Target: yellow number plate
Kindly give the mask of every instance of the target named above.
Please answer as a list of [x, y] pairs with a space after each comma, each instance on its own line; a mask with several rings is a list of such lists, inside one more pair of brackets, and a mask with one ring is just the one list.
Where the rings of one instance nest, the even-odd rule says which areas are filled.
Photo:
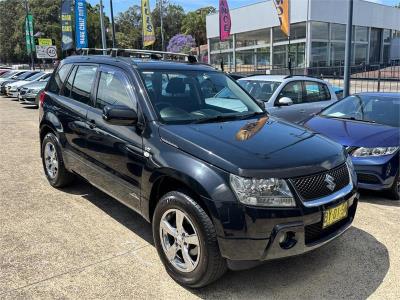
[[323, 228], [325, 228], [347, 217], [348, 213], [348, 203], [347, 201], [335, 207], [329, 209], [324, 212], [323, 221]]

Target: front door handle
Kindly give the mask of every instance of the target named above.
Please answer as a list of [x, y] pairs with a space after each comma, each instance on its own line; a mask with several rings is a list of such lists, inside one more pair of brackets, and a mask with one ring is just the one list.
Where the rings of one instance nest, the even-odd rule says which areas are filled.
[[96, 124], [95, 120], [91, 119], [93, 120], [89, 120], [88, 124], [90, 128], [91, 129], [92, 129], [96, 128]]

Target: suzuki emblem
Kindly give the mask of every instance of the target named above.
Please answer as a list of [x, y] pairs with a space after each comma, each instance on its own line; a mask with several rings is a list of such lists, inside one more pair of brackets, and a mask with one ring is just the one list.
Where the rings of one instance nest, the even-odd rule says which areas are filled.
[[331, 175], [327, 174], [326, 173], [325, 180], [324, 180], [327, 184], [327, 186], [326, 186], [329, 190], [334, 191], [334, 190], [336, 186], [334, 179]]

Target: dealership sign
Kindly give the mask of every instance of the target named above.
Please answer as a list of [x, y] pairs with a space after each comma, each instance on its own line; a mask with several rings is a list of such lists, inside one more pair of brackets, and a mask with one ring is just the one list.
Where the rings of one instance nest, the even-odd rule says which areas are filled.
[[75, 38], [76, 44], [76, 48], [86, 48], [88, 47], [87, 26], [87, 18], [86, 1], [84, 0], [76, 0], [75, 3], [75, 32], [76, 36]]
[[39, 59], [57, 59], [57, 50], [56, 46], [36, 46], [36, 51], [38, 60]]

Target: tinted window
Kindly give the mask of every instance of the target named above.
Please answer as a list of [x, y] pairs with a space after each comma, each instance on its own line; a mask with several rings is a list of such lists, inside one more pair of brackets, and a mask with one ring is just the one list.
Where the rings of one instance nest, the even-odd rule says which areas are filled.
[[278, 100], [283, 97], [287, 97], [291, 99], [292, 100], [294, 104], [298, 104], [303, 103], [302, 90], [302, 86], [301, 81], [294, 81], [296, 82], [291, 82], [286, 85], [282, 90], [279, 95]]
[[321, 101], [330, 100], [330, 94], [328, 89], [326, 85], [321, 83], [316, 82], [306, 81], [305, 84], [305, 102], [316, 102]]
[[72, 88], [76, 72], [78, 67], [76, 65], [70, 74], [67, 81], [64, 86], [64, 87], [60, 94], [66, 96], [66, 97], [70, 97], [71, 96]]
[[268, 101], [277, 88], [281, 85], [279, 82], [270, 81], [248, 80], [238, 80], [239, 84], [244, 88], [255, 98], [259, 100]]
[[93, 66], [83, 65], [85, 66], [79, 66], [76, 73], [71, 94], [71, 98], [77, 101], [81, 102], [85, 104], [90, 104], [90, 94], [93, 83], [95, 79], [97, 67]]
[[103, 109], [107, 105], [123, 105], [134, 109], [133, 103], [130, 96], [129, 89], [129, 85], [128, 81], [126, 77], [122, 72], [118, 71], [102, 71], [100, 77], [97, 95], [96, 103], [95, 108]]
[[48, 89], [50, 92], [58, 94], [59, 93], [63, 83], [65, 80], [72, 66], [71, 64], [65, 64], [67, 65], [63, 65], [55, 74], [51, 79], [49, 85], [49, 89]]

